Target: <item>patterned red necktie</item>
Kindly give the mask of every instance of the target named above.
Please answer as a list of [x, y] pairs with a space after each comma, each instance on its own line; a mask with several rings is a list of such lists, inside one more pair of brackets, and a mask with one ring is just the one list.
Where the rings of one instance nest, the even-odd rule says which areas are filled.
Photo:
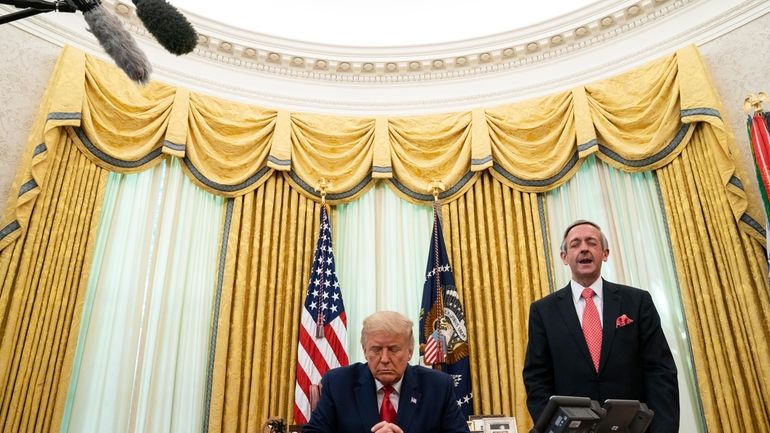
[[396, 419], [396, 411], [390, 399], [390, 396], [394, 389], [391, 385], [387, 385], [383, 387], [384, 394], [383, 401], [381, 406], [380, 415], [380, 421], [386, 421], [389, 423], [395, 423]]
[[582, 330], [596, 371], [598, 373], [602, 342], [602, 328], [598, 310], [592, 299], [595, 293], [592, 288], [586, 288], [582, 291], [581, 296], [585, 301], [585, 307], [582, 320]]

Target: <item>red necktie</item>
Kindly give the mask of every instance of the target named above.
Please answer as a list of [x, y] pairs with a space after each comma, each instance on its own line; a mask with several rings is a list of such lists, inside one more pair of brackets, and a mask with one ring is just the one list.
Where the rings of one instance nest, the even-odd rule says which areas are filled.
[[386, 421], [389, 423], [395, 423], [396, 419], [396, 411], [390, 399], [390, 396], [394, 389], [391, 385], [387, 385], [383, 387], [384, 395], [383, 400], [380, 411], [380, 421]]
[[598, 310], [592, 299], [595, 293], [591, 288], [586, 288], [582, 291], [581, 296], [585, 301], [585, 307], [582, 320], [582, 330], [596, 371], [598, 372], [601, 351], [602, 339], [602, 328]]

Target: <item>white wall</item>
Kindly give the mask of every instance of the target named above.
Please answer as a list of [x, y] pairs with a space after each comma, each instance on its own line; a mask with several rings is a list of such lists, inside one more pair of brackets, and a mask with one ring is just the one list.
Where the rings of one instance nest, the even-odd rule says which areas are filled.
[[[738, 159], [745, 175], [742, 180], [752, 201], [757, 204], [761, 203], [750, 145], [746, 132], [746, 115], [743, 110], [743, 101], [749, 93], [770, 92], [770, 30], [770, 13], [735, 30], [699, 47], [724, 105], [723, 117], [729, 122], [737, 140], [740, 154]], [[765, 104], [765, 109], [770, 111], [770, 104]]]
[[60, 48], [21, 31], [8, 24], [0, 25], [0, 52], [2, 56], [0, 63], [0, 206], [4, 208], [23, 151], [25, 147], [29, 130], [57, 58]]

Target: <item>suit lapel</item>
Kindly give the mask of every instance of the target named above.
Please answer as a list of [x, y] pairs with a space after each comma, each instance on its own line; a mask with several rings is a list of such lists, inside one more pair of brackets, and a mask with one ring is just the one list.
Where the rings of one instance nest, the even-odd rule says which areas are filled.
[[379, 422], [379, 409], [377, 403], [377, 397], [374, 379], [369, 369], [367, 364], [361, 364], [362, 371], [359, 374], [359, 380], [353, 391], [354, 391], [357, 411], [365, 431], [369, 431], [373, 426]]
[[604, 294], [603, 307], [603, 320], [602, 345], [599, 372], [603, 370], [609, 356], [616, 331], [615, 322], [620, 313], [621, 305], [621, 298], [615, 285], [603, 279], [603, 290]]
[[417, 408], [421, 401], [421, 394], [418, 389], [417, 384], [416, 371], [416, 367], [409, 365], [405, 371], [400, 393], [399, 400], [396, 423], [405, 433], [409, 431], [410, 422], [414, 419], [414, 415]]
[[576, 311], [571, 289], [569, 282], [566, 287], [557, 292], [557, 307], [566, 327], [583, 357], [590, 367], [592, 371], [594, 370], [593, 363], [582, 330]]

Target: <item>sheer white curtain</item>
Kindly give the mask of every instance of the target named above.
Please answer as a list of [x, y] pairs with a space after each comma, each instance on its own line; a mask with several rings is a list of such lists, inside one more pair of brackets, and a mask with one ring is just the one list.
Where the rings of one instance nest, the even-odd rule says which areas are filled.
[[209, 345], [223, 204], [223, 199], [205, 192], [193, 185], [184, 175], [176, 157], [142, 173], [129, 175], [111, 174], [106, 191], [72, 375], [61, 429], [62, 433], [112, 432], [183, 433], [202, 431]]
[[[364, 361], [363, 353], [360, 344], [360, 334], [363, 318], [379, 310], [392, 310], [401, 312], [414, 321], [414, 336], [417, 340], [418, 317], [432, 232], [433, 212], [431, 207], [412, 204], [398, 197], [388, 186], [381, 182], [356, 201], [337, 207], [334, 246], [338, 277], [342, 290], [348, 322], [348, 350], [350, 363]], [[411, 363], [417, 364], [419, 352], [416, 348]]]
[[547, 194], [547, 208], [557, 289], [566, 284], [570, 278], [569, 268], [561, 263], [559, 251], [564, 229], [576, 219], [586, 219], [598, 223], [609, 239], [610, 257], [601, 269], [604, 279], [641, 288], [650, 292], [661, 318], [662, 326], [674, 356], [678, 371], [681, 411], [680, 432], [705, 432], [704, 423], [694, 374], [691, 351], [674, 265], [667, 227], [654, 173], [650, 172], [631, 174], [619, 171], [591, 157], [582, 166], [576, 176], [563, 186]]

